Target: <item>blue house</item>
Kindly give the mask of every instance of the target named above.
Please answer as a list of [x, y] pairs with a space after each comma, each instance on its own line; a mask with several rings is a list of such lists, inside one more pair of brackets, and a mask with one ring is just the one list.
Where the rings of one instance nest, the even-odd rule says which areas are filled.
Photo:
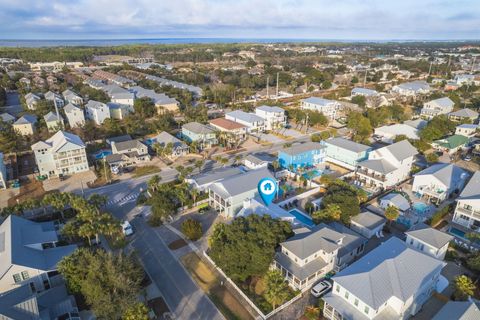
[[281, 167], [288, 169], [292, 166], [295, 172], [298, 168], [314, 166], [323, 162], [326, 154], [325, 147], [319, 143], [307, 142], [308, 143], [299, 144], [279, 151], [278, 156], [278, 160]]
[[181, 137], [186, 141], [190, 143], [193, 142], [197, 142], [201, 148], [209, 148], [217, 143], [216, 135], [214, 129], [206, 125], [196, 122], [190, 122], [182, 126]]

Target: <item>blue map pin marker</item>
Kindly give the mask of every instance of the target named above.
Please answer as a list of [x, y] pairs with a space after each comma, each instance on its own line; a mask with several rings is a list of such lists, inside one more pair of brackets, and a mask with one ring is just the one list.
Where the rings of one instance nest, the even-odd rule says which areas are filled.
[[276, 181], [271, 178], [264, 178], [259, 181], [258, 187], [258, 191], [262, 199], [266, 206], [270, 205], [273, 200], [274, 199], [277, 192], [278, 187]]

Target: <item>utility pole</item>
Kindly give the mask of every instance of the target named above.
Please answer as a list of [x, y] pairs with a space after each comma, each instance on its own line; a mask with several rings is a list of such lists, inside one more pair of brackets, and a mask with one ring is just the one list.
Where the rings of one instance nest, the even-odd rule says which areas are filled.
[[476, 55], [475, 57], [474, 55], [471, 68], [471, 73], [473, 73], [475, 63], [476, 59]]
[[363, 87], [367, 86], [366, 85], [366, 80], [368, 71], [368, 67], [365, 71], [364, 82]]
[[266, 89], [267, 92], [266, 93], [267, 99], [269, 99], [269, 76], [267, 76], [267, 80]]
[[309, 115], [310, 114], [306, 113], [305, 123], [306, 125], [306, 129], [305, 133], [307, 134], [308, 133], [309, 121]]
[[433, 61], [431, 61], [428, 74], [430, 77], [432, 68]]
[[279, 90], [279, 72], [277, 72], [276, 79], [276, 99], [278, 102]]

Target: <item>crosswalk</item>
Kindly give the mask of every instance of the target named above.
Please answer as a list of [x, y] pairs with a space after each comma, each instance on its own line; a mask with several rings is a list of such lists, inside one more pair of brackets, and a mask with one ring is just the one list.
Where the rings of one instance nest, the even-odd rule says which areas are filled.
[[106, 205], [109, 206], [115, 204], [124, 204], [136, 200], [140, 194], [140, 192], [135, 192], [130, 194], [129, 194], [126, 196], [121, 198], [111, 199], [107, 201]]

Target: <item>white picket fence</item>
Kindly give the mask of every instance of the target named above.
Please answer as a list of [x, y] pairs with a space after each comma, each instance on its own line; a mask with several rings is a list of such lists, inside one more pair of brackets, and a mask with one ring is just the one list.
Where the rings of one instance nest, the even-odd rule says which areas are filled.
[[241, 289], [222, 271], [208, 255], [204, 250], [203, 255], [209, 262], [226, 280], [247, 302], [259, 315], [256, 319], [261, 319], [265, 320], [271, 317], [280, 311], [284, 309], [302, 297], [302, 294], [298, 294], [293, 298], [282, 305], [276, 308], [266, 315], [259, 309]]

